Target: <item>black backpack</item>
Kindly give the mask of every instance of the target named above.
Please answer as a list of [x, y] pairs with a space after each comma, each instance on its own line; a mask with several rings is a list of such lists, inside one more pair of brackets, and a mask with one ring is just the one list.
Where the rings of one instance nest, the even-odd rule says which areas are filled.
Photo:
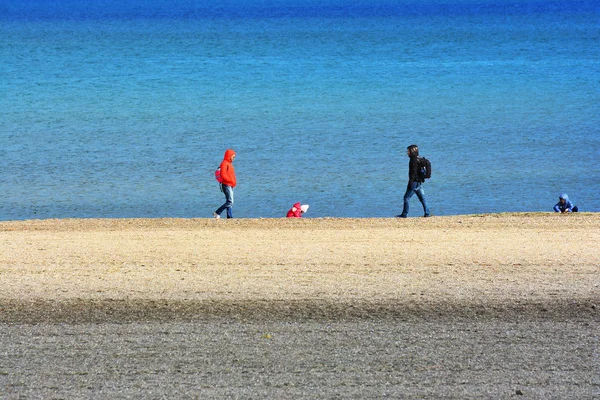
[[427, 159], [423, 157], [419, 157], [419, 176], [424, 183], [425, 178], [426, 179], [430, 179], [431, 177], [431, 162]]

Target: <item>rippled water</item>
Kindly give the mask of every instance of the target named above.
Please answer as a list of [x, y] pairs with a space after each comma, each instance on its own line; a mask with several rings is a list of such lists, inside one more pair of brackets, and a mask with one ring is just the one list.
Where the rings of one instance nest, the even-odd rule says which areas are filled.
[[[600, 211], [598, 188], [600, 172], [600, 7], [592, 2], [565, 3], [553, 2], [498, 2], [477, 6], [466, 0], [447, 7], [431, 0], [419, 6], [330, 1], [295, 7], [275, 1], [240, 3], [233, 1], [201, 8], [183, 0], [166, 7], [157, 2], [119, 4], [111, 1], [86, 8], [73, 0], [60, 5], [23, 5], [10, 1], [0, 12], [0, 115], [1, 219], [84, 217], [208, 217], [224, 200], [212, 175], [228, 146], [238, 151], [235, 217], [281, 217], [296, 200], [312, 205], [307, 217], [387, 217], [399, 213], [407, 176], [406, 146], [415, 142], [433, 163], [434, 175], [424, 187], [434, 215], [512, 211], [549, 211], [564, 190], [583, 211]], [[411, 214], [419, 215], [419, 205], [415, 197]]]

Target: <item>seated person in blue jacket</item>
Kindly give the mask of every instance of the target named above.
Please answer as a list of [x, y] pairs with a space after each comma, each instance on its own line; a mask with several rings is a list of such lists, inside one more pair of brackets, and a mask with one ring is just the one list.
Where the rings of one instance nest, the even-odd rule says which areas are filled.
[[569, 199], [568, 194], [564, 193], [559, 196], [559, 201], [554, 207], [554, 211], [557, 212], [565, 213], [578, 212], [578, 207], [573, 205], [573, 204]]

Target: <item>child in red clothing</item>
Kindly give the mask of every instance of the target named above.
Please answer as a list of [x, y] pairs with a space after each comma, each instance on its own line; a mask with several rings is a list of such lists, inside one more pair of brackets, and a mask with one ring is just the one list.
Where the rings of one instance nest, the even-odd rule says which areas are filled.
[[301, 205], [301, 203], [297, 201], [287, 213], [287, 218], [302, 218], [302, 214], [306, 212], [310, 206], [306, 205]]

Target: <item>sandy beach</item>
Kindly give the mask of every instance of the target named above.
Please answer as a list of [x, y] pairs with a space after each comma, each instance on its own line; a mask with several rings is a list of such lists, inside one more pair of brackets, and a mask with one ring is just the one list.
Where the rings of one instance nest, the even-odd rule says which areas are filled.
[[[483, 312], [524, 307], [536, 309], [578, 305], [589, 307], [597, 301], [600, 293], [600, 215], [508, 214], [502, 215], [445, 217], [425, 219], [292, 219], [184, 220], [169, 219], [143, 220], [49, 220], [0, 223], [0, 263], [2, 320], [6, 322], [29, 321], [49, 321], [91, 322], [95, 320], [135, 320], [137, 311], [142, 319], [153, 318], [155, 307], [166, 312], [169, 318], [190, 318], [248, 313], [266, 317], [298, 316], [307, 317], [357, 315], [372, 311], [399, 315], [414, 311], [465, 312], [465, 308], [476, 308]], [[107, 307], [115, 313], [94, 312]], [[125, 307], [131, 315], [120, 314]]]
[[[239, 398], [322, 397], [326, 398], [445, 397], [509, 398], [523, 394], [561, 398], [592, 398], [600, 394], [598, 338], [600, 327], [600, 214], [519, 213], [403, 219], [238, 219], [234, 220], [186, 219], [54, 220], [0, 222], [0, 360], [0, 387], [8, 398], [30, 397], [142, 397]], [[50, 362], [58, 363], [58, 369], [46, 369]]]

